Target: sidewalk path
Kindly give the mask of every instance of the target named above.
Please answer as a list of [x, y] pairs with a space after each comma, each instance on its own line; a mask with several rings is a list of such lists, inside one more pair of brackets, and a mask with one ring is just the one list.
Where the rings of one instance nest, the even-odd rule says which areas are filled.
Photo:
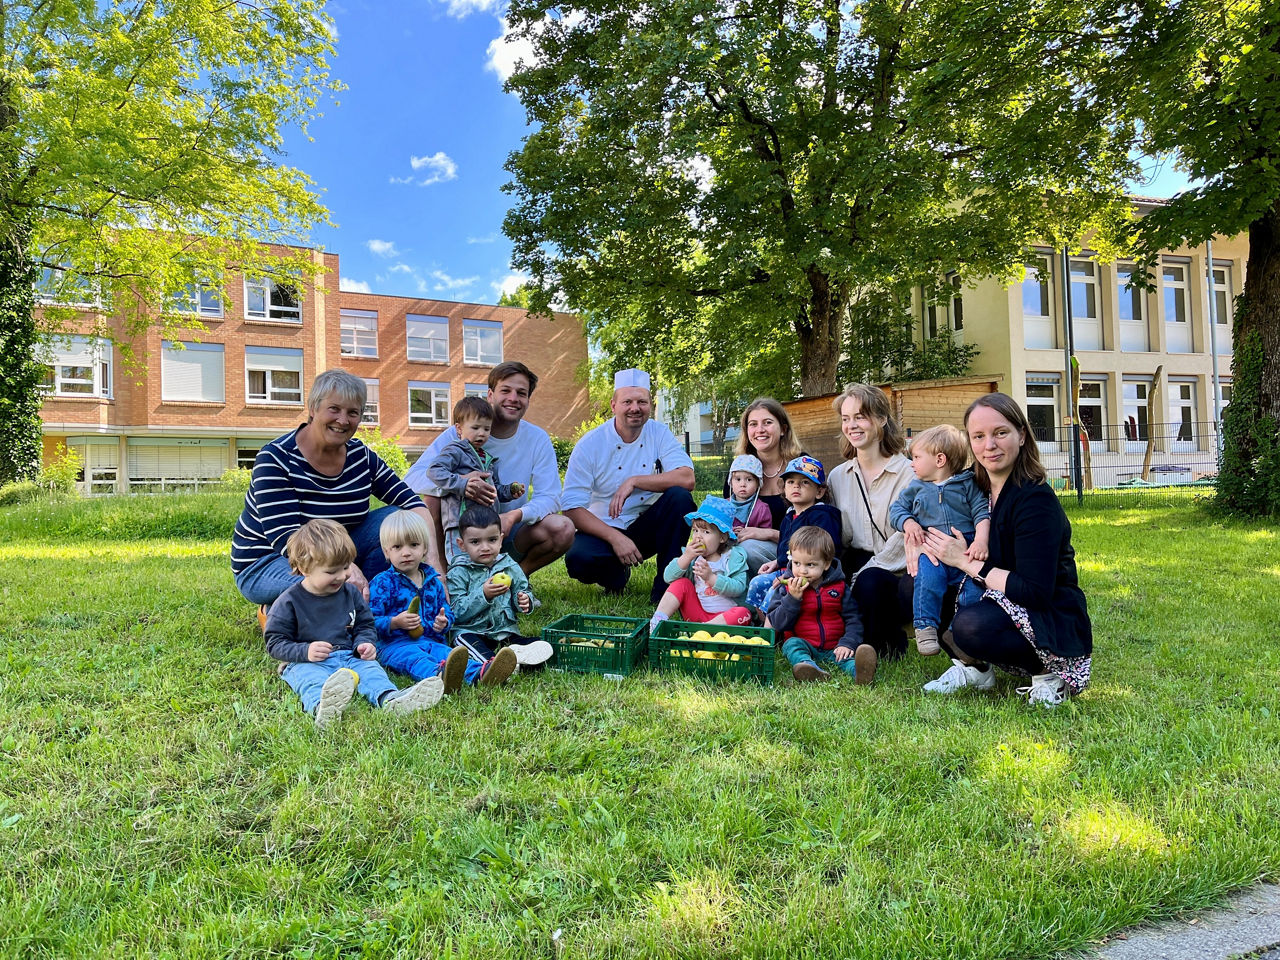
[[1176, 920], [1149, 927], [1134, 928], [1095, 951], [1085, 955], [1090, 960], [1232, 960], [1239, 957], [1248, 957], [1252, 960], [1280, 960], [1280, 885], [1269, 884], [1251, 888], [1234, 897], [1223, 907], [1189, 922]]

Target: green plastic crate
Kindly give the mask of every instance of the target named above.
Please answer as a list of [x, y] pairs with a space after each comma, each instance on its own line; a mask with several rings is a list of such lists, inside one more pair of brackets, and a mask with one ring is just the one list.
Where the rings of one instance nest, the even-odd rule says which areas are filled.
[[[646, 661], [648, 634], [648, 620], [637, 618], [582, 614], [570, 614], [543, 628], [542, 635], [555, 649], [555, 655], [549, 666], [553, 669], [570, 672], [593, 673], [618, 679], [630, 674]], [[582, 640], [599, 640], [600, 646], [581, 644]]]
[[[774, 676], [776, 649], [774, 632], [771, 628], [704, 624], [668, 620], [660, 623], [649, 638], [649, 668], [664, 672], [688, 674], [705, 678], [711, 681], [734, 680], [749, 680], [772, 686]], [[768, 641], [768, 646], [719, 641], [694, 641], [683, 638], [703, 629], [713, 635], [723, 632], [731, 636], [762, 637]], [[694, 656], [695, 651], [701, 653], [724, 654], [726, 658]]]

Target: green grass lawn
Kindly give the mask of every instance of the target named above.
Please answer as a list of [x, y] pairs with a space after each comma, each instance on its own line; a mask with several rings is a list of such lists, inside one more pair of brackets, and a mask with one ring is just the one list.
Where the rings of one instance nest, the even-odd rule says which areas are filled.
[[[918, 688], [946, 664], [914, 655], [883, 666], [875, 686], [778, 684], [710, 686], [642, 673], [623, 681], [555, 674], [525, 677], [487, 696], [473, 690], [405, 721], [354, 708], [335, 732], [319, 736], [265, 656], [250, 606], [237, 596], [228, 568], [228, 541], [239, 498], [207, 495], [31, 505], [0, 510], [0, 954], [16, 957], [756, 957], [1040, 957], [1086, 944], [1130, 923], [1204, 905], [1233, 887], [1276, 876], [1280, 857], [1280, 652], [1274, 634], [1280, 602], [1280, 527], [1223, 521], [1193, 504], [1072, 510], [1076, 547], [1097, 636], [1093, 687], [1055, 712], [1027, 708], [1004, 677], [997, 694], [928, 698]], [[571, 611], [646, 614], [649, 564], [618, 603], [568, 580], [559, 565], [534, 577], [545, 603], [531, 627]]]

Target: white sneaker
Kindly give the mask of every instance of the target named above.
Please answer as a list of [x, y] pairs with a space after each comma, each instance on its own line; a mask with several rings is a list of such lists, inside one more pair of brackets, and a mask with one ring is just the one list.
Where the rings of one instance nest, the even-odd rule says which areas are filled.
[[337, 670], [326, 680], [322, 687], [320, 699], [315, 712], [315, 722], [318, 729], [324, 729], [338, 719], [352, 702], [360, 679], [352, 669], [343, 667]]
[[1017, 688], [1017, 694], [1028, 697], [1028, 703], [1034, 705], [1038, 704], [1050, 709], [1064, 702], [1068, 695], [1066, 682], [1058, 675], [1054, 674], [1034, 675], [1030, 686]]
[[965, 688], [973, 688], [979, 690], [990, 690], [995, 684], [994, 667], [988, 666], [986, 670], [964, 664], [953, 658], [953, 665], [937, 678], [923, 685], [923, 691], [933, 693], [951, 694]]
[[527, 643], [517, 644], [511, 644], [510, 648], [515, 652], [517, 664], [531, 666], [543, 664], [553, 656], [555, 650], [549, 642], [542, 640], [535, 640]]
[[396, 714], [408, 714], [428, 709], [435, 706], [443, 696], [444, 688], [443, 680], [438, 677], [430, 677], [404, 689], [390, 693], [381, 701], [380, 708]]

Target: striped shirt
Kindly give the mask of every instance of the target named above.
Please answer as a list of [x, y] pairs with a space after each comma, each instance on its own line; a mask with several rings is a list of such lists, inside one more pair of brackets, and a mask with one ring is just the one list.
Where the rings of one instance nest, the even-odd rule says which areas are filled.
[[351, 532], [368, 516], [370, 494], [386, 504], [407, 509], [423, 505], [421, 499], [369, 448], [354, 437], [346, 442], [345, 462], [340, 475], [329, 477], [313, 469], [297, 446], [297, 429], [265, 445], [257, 454], [243, 511], [235, 526], [231, 553], [232, 571], [237, 575], [260, 559], [275, 554], [284, 555], [287, 538], [309, 520], [325, 517], [340, 523]]

